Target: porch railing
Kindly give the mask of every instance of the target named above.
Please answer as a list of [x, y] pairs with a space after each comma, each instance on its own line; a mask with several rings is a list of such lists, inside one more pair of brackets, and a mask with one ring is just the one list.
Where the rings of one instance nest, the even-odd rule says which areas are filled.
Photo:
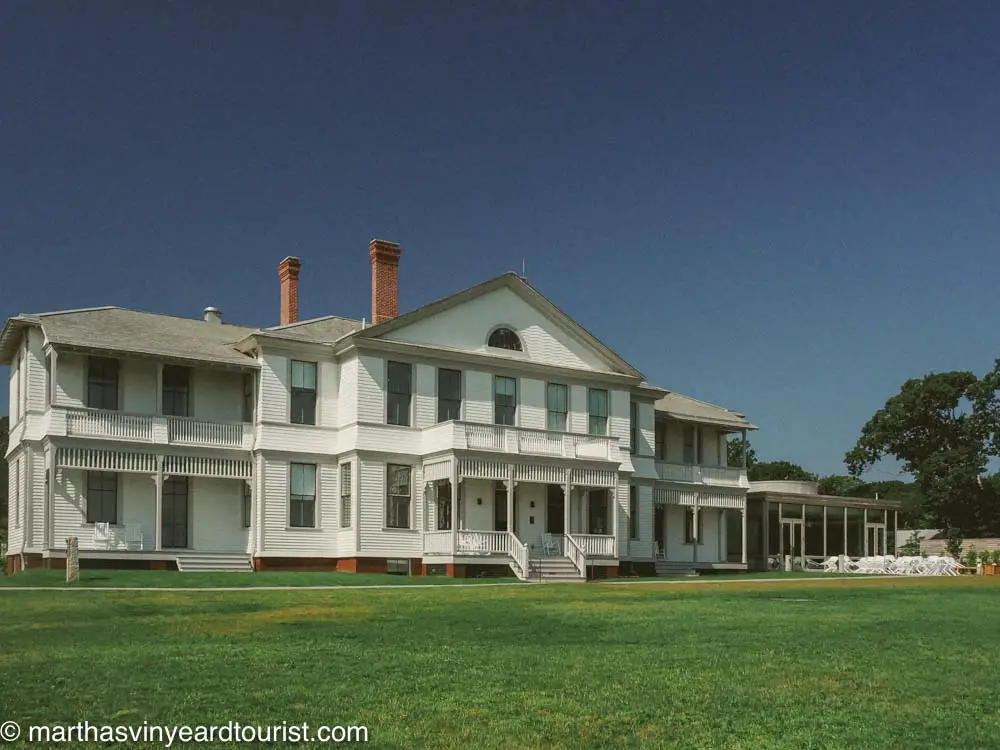
[[66, 435], [102, 437], [125, 440], [148, 441], [153, 438], [153, 417], [124, 414], [113, 411], [78, 409], [66, 411]]
[[511, 554], [510, 535], [505, 531], [458, 531], [458, 548], [456, 552], [460, 554]]
[[570, 535], [577, 546], [587, 557], [615, 557], [615, 537], [608, 535], [582, 534], [572, 534]]
[[239, 448], [242, 444], [243, 434], [243, 423], [199, 421], [191, 419], [171, 417], [168, 420], [168, 440], [172, 443], [177, 443]]
[[527, 578], [529, 574], [529, 554], [527, 546], [519, 540], [513, 532], [507, 532], [510, 537], [510, 541], [511, 557], [515, 565], [514, 571], [518, 578], [523, 580]]
[[573, 563], [582, 576], [586, 576], [586, 556], [581, 548], [575, 540], [572, 535], [564, 535], [565, 543], [565, 554]]
[[476, 450], [487, 450], [530, 455], [553, 456], [599, 460], [618, 460], [618, 439], [613, 437], [573, 434], [518, 427], [469, 423], [458, 423], [465, 443], [463, 447]]
[[735, 487], [748, 487], [747, 475], [745, 470], [738, 468], [702, 466], [687, 464], [679, 464], [657, 461], [655, 465], [657, 474], [661, 480]]
[[450, 530], [442, 531], [424, 532], [423, 537], [423, 550], [425, 554], [450, 554], [452, 549], [452, 533]]

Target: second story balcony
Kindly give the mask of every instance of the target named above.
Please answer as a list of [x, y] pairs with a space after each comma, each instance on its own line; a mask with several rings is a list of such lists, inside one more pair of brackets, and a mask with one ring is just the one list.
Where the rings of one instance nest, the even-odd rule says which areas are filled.
[[502, 425], [449, 421], [424, 429], [423, 449], [425, 453], [452, 449], [485, 451], [502, 453], [602, 461], [620, 461], [621, 456], [618, 437], [614, 437], [558, 432]]
[[746, 470], [742, 468], [737, 468], [670, 463], [658, 460], [655, 463], [657, 476], [662, 480], [686, 483], [745, 488], [749, 487]]
[[107, 440], [239, 450], [251, 450], [253, 446], [253, 425], [248, 423], [212, 421], [183, 417], [141, 415], [101, 409], [53, 406], [49, 413], [46, 433], [53, 436], [81, 437]]

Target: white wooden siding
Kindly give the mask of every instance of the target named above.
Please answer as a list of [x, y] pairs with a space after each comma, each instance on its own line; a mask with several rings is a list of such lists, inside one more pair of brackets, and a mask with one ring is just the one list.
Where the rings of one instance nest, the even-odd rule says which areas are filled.
[[21, 488], [21, 467], [19, 455], [12, 455], [9, 460], [8, 471], [8, 554], [20, 551], [23, 538], [22, 516], [24, 503], [23, 498], [24, 492]]
[[27, 369], [25, 375], [25, 381], [26, 391], [24, 400], [27, 409], [34, 411], [41, 411], [45, 409], [46, 372], [43, 350], [44, 338], [42, 332], [36, 329], [29, 329], [26, 351], [26, 359]]
[[569, 406], [570, 412], [568, 417], [570, 425], [569, 431], [582, 434], [588, 434], [589, 424], [588, 387], [579, 385], [570, 385], [569, 402]]
[[333, 464], [318, 464], [317, 471], [316, 528], [289, 528], [289, 462], [267, 459], [264, 466], [266, 500], [263, 514], [264, 524], [264, 534], [263, 555], [290, 557], [338, 557], [337, 543], [339, 518], [336, 507], [337, 470]]
[[386, 473], [386, 462], [365, 458], [358, 461], [360, 465], [360, 548], [358, 554], [363, 557], [414, 558], [422, 556], [423, 546], [422, 530], [423, 526], [422, 500], [423, 496], [422, 472], [419, 464], [415, 462], [411, 475], [411, 526], [410, 530], [384, 529]]
[[45, 480], [46, 472], [44, 451], [32, 448], [28, 448], [27, 454], [29, 458], [28, 464], [30, 468], [30, 479], [27, 489], [30, 494], [31, 510], [31, 534], [29, 540], [33, 548], [41, 548], [45, 541], [45, 510], [46, 504], [45, 491], [46, 485]]
[[492, 424], [494, 420], [493, 405], [493, 377], [488, 373], [471, 370], [464, 373], [466, 402], [465, 407], [465, 417], [467, 421]]
[[546, 410], [545, 397], [546, 385], [543, 381], [522, 377], [519, 381], [520, 395], [520, 416], [519, 425], [526, 428], [541, 429], [546, 429]]
[[243, 374], [220, 370], [196, 369], [192, 373], [191, 394], [193, 417], [203, 420], [225, 422], [237, 422], [242, 420], [242, 400]]
[[60, 351], [57, 356], [56, 371], [56, 399], [58, 404], [66, 406], [85, 406], [86, 365], [87, 361], [86, 357], [78, 354]]
[[386, 334], [386, 339], [442, 346], [469, 351], [487, 351], [486, 344], [489, 333], [497, 326], [509, 326], [519, 333], [524, 349], [524, 354], [494, 350], [490, 353], [530, 359], [535, 362], [596, 371], [610, 371], [609, 367], [595, 349], [583, 343], [511, 290], [504, 288], [493, 291], [455, 307]]
[[200, 478], [191, 479], [189, 505], [191, 516], [191, 532], [190, 546], [198, 551], [241, 552], [246, 550], [248, 530], [242, 526], [243, 489], [244, 480]]
[[[144, 549], [153, 550], [155, 545], [156, 509], [156, 489], [154, 477], [148, 475], [132, 474], [119, 474], [119, 499], [120, 507], [118, 513], [120, 524], [141, 524]], [[191, 528], [198, 534], [197, 519], [191, 519], [189, 514], [189, 544], [191, 540], [190, 534]], [[82, 488], [85, 493], [86, 472], [80, 472]], [[93, 525], [88, 525], [85, 530], [93, 538]], [[193, 483], [199, 480], [189, 480], [189, 489]], [[59, 546], [66, 547], [64, 538]], [[189, 512], [192, 504], [189, 498]], [[85, 504], [80, 508], [85, 511]]]
[[289, 373], [289, 359], [283, 356], [265, 353], [263, 356], [260, 379], [260, 418], [265, 421], [288, 423], [290, 413], [289, 398], [290, 390]]
[[423, 428], [435, 424], [437, 420], [436, 388], [437, 368], [423, 364], [416, 364], [414, 378], [414, 413], [415, 417], [414, 422], [415, 426]]
[[462, 506], [460, 516], [462, 523], [460, 528], [471, 530], [494, 530], [494, 498], [495, 484], [492, 480], [464, 479], [461, 484], [463, 492], [461, 500]]
[[[653, 543], [654, 539], [653, 528], [654, 513], [653, 502], [653, 485], [637, 485], [638, 524], [639, 540], [629, 540], [629, 556], [634, 559], [644, 559], [653, 557]], [[627, 537], [628, 531], [627, 525], [623, 532]]]
[[339, 365], [332, 361], [319, 361], [317, 368], [317, 424], [326, 427], [335, 427], [339, 424], [338, 419], [338, 399], [340, 371]]
[[355, 356], [351, 356], [340, 362], [336, 419], [336, 423], [340, 426], [352, 424], [358, 421], [358, 396], [359, 374], [359, 359]]
[[359, 357], [358, 390], [358, 421], [364, 422], [385, 423], [386, 419], [385, 392], [386, 365], [384, 359], [365, 355]]
[[[539, 483], [521, 483], [517, 490], [518, 537], [536, 554], [541, 554], [541, 540], [546, 527], [547, 503], [547, 485]], [[536, 505], [531, 507], [531, 501]]]
[[136, 359], [120, 360], [119, 398], [119, 404], [122, 410], [127, 413], [152, 415], [157, 413], [157, 387], [158, 381], [157, 364], [154, 360]]
[[639, 444], [637, 452], [637, 456], [642, 456], [649, 457], [654, 455], [655, 439], [654, 423], [655, 411], [652, 403], [644, 402], [638, 402], [639, 430]]
[[612, 389], [609, 393], [609, 405], [608, 436], [619, 437], [619, 445], [627, 449], [630, 441], [630, 394], [626, 391]]
[[9, 412], [11, 425], [17, 424], [20, 420], [20, 375], [21, 357], [19, 352], [14, 355], [10, 368], [9, 379]]

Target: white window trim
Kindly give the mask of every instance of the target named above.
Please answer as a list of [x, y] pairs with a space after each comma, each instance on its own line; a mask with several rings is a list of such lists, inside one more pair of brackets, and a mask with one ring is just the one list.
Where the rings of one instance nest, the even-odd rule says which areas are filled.
[[[383, 472], [384, 481], [383, 504], [383, 531], [390, 532], [411, 532], [420, 533], [419, 529], [415, 528], [415, 509], [416, 501], [414, 496], [415, 492], [415, 477], [414, 466], [409, 464], [385, 462]], [[389, 466], [404, 467], [409, 467], [409, 497], [408, 524], [406, 528], [388, 527], [388, 507], [390, 494], [389, 471]]]
[[566, 391], [566, 404], [565, 421], [562, 432], [567, 433], [571, 432], [572, 410], [572, 388], [570, 384], [556, 381], [545, 380], [544, 382], [545, 386], [545, 399], [544, 408], [546, 429], [548, 432], [548, 419], [550, 412], [548, 404], [548, 387], [551, 385], [562, 386]]
[[[321, 410], [320, 365], [319, 361], [289, 357], [287, 367], [288, 384], [287, 389], [287, 423], [296, 427], [316, 427], [321, 425]], [[291, 419], [292, 411], [293, 367], [295, 362], [307, 364], [313, 364], [315, 368], [315, 395], [314, 418], [313, 424], [305, 424], [293, 423]], [[255, 418], [257, 410], [255, 403]], [[242, 397], [242, 383], [241, 385], [241, 399]]]
[[[515, 375], [503, 375], [493, 374], [491, 383], [492, 389], [491, 397], [492, 425], [500, 427], [509, 426], [520, 427], [521, 415], [521, 394], [522, 386], [520, 382], [521, 378]], [[515, 389], [514, 400], [514, 421], [513, 425], [500, 425], [495, 421], [496, 417], [496, 379], [503, 378], [513, 380]]]
[[[323, 531], [322, 525], [321, 500], [321, 465], [302, 461], [290, 461], [288, 465], [288, 480], [286, 496], [286, 531], [294, 533], [313, 533]], [[312, 527], [296, 526], [291, 525], [292, 464], [313, 466], [315, 470], [314, 524]]]

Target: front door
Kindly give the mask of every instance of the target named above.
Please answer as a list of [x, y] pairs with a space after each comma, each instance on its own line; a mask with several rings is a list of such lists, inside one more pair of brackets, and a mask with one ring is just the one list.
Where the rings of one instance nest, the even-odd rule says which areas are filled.
[[189, 508], [188, 477], [173, 477], [163, 482], [162, 495], [161, 536], [163, 548], [188, 548], [188, 512]]
[[665, 521], [666, 519], [665, 506], [657, 504], [654, 510], [654, 529], [655, 555], [660, 558], [665, 556]]
[[565, 504], [564, 490], [562, 486], [550, 484], [547, 487], [547, 494], [546, 517], [545, 527], [546, 533], [560, 535], [565, 534], [564, 502]]
[[494, 496], [494, 531], [508, 531], [507, 506], [508, 495], [506, 485], [502, 482], [496, 482]]
[[884, 556], [886, 553], [886, 529], [884, 525], [880, 524], [871, 524], [867, 526], [867, 546], [865, 552], [867, 556]]
[[784, 556], [791, 556], [793, 565], [797, 565], [801, 566], [801, 559], [803, 544], [803, 524], [801, 520], [784, 520], [782, 523], [781, 546], [780, 552], [783, 561]]

